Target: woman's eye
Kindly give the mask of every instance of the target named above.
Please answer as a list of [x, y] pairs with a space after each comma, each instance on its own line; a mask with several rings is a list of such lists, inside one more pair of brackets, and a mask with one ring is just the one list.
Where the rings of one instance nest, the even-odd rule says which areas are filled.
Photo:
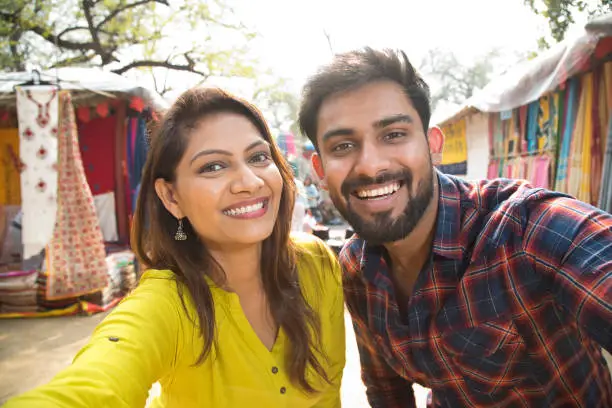
[[260, 153], [256, 153], [252, 156], [251, 157], [249, 161], [252, 163], [266, 163], [271, 159], [270, 154], [269, 154], [265, 152], [258, 152]]
[[222, 164], [218, 163], [213, 163], [202, 166], [199, 170], [200, 173], [207, 173], [216, 172], [221, 170], [225, 167]]

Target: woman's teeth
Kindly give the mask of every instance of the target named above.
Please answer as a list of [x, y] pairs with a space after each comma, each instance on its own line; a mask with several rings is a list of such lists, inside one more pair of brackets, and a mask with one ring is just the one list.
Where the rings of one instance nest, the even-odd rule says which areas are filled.
[[251, 205], [234, 209], [226, 210], [222, 212], [226, 215], [232, 216], [241, 215], [257, 211], [263, 208], [264, 204], [264, 202], [263, 201], [256, 204]]

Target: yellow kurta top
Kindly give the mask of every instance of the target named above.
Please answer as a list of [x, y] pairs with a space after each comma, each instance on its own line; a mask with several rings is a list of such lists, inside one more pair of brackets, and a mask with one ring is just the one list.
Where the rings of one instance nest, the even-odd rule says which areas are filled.
[[242, 310], [238, 296], [211, 285], [215, 308], [218, 346], [200, 366], [193, 366], [202, 349], [202, 338], [190, 318], [196, 316], [192, 301], [187, 302], [189, 316], [185, 312], [177, 292], [177, 285], [170, 270], [148, 270], [142, 277], [138, 287], [96, 328], [90, 341], [77, 355], [72, 365], [58, 374], [50, 383], [10, 400], [4, 408], [35, 407], [39, 408], [56, 407], [144, 407], [151, 385], [159, 380], [163, 391], [153, 404], [155, 408], [253, 407], [280, 407], [295, 408], [318, 407], [340, 407], [340, 384], [345, 361], [345, 334], [340, 270], [334, 255], [322, 242], [310, 235], [293, 239], [303, 249], [298, 262], [299, 279], [306, 299], [320, 317], [322, 346], [329, 357], [328, 363], [322, 362], [333, 384], [326, 385], [309, 372], [308, 378], [322, 392], [308, 396], [288, 380], [284, 355], [289, 343], [282, 329], [271, 352], [266, 348], [252, 329]]

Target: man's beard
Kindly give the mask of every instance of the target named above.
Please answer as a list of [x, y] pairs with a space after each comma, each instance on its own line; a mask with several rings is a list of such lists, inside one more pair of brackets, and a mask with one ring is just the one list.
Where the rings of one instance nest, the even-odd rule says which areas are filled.
[[[383, 173], [375, 178], [361, 176], [355, 179], [348, 179], [341, 185], [341, 193], [347, 205], [342, 205], [342, 198], [335, 194], [330, 194], [331, 199], [340, 213], [362, 239], [376, 245], [401, 240], [410, 234], [421, 220], [433, 197], [433, 179], [434, 175], [433, 168], [430, 167], [429, 173], [416, 188], [416, 195], [413, 196], [411, 191], [413, 180], [413, 173], [408, 169], [395, 173]], [[351, 207], [350, 195], [357, 189], [370, 187], [375, 184], [387, 183], [391, 181], [400, 181], [407, 191], [408, 200], [404, 211], [393, 219], [391, 210], [373, 214], [371, 221], [366, 220], [357, 214]]]

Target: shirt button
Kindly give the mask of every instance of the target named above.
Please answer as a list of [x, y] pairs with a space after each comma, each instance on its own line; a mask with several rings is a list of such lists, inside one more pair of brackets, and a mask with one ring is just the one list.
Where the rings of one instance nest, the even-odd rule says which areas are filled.
[[283, 394], [287, 393], [286, 392], [286, 388], [285, 387], [281, 387], [280, 389], [280, 393]]
[[271, 370], [273, 374], [277, 374], [278, 372], [278, 368], [276, 367], [272, 367], [272, 370]]

